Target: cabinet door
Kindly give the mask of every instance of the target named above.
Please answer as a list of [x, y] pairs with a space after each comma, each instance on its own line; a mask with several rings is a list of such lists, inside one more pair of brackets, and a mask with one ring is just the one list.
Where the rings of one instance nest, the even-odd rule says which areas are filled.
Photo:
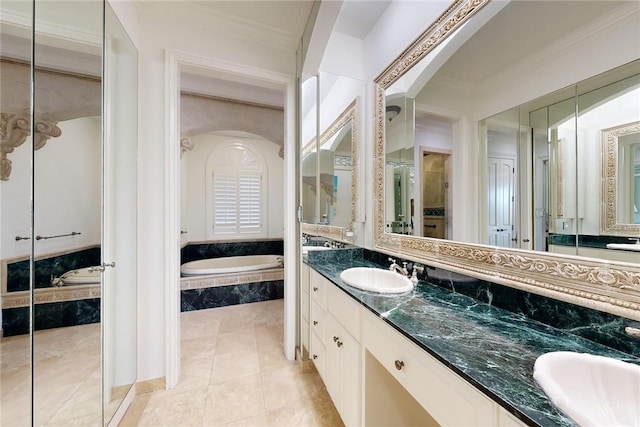
[[327, 315], [327, 373], [326, 386], [343, 421], [346, 426], [359, 426], [360, 402], [360, 344], [336, 319], [333, 315]]

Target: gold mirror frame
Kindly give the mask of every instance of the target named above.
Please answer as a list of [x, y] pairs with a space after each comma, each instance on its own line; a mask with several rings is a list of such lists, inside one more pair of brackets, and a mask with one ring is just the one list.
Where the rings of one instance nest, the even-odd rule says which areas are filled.
[[504, 249], [485, 245], [455, 242], [446, 240], [385, 233], [384, 211], [385, 122], [385, 90], [491, 0], [457, 0], [374, 80], [374, 127], [373, 168], [373, 220], [374, 248], [378, 250], [504, 285], [633, 319], [640, 320], [640, 265], [636, 264], [606, 261], [518, 249]]
[[[360, 101], [357, 97], [321, 135], [318, 141], [317, 149], [342, 129], [351, 120], [352, 131], [351, 136], [351, 157], [352, 161], [351, 174], [351, 223], [353, 224], [356, 220], [356, 212], [358, 189], [357, 182], [359, 175], [359, 125], [358, 114]], [[352, 244], [356, 242], [353, 230], [353, 226], [349, 227], [342, 227], [330, 225], [303, 223], [301, 228], [303, 233], [324, 237]], [[303, 146], [302, 153], [302, 157], [314, 148], [315, 139]]]
[[618, 205], [617, 195], [618, 183], [618, 139], [624, 136], [637, 133], [640, 133], [640, 121], [602, 130], [601, 134], [602, 148], [602, 178], [601, 198], [603, 201], [601, 215], [601, 234], [635, 237], [640, 237], [640, 225], [636, 224], [626, 224], [617, 222]]

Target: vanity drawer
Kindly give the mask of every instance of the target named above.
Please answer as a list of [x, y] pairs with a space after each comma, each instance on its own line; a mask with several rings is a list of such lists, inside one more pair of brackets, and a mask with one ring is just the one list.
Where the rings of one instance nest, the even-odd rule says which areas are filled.
[[312, 330], [310, 337], [310, 352], [309, 356], [313, 362], [322, 380], [326, 382], [326, 351], [323, 342], [322, 337], [319, 337], [317, 333]]
[[327, 287], [327, 303], [328, 311], [332, 313], [340, 322], [343, 326], [356, 340], [360, 341], [361, 331], [361, 305], [350, 297], [335, 285], [332, 284]]
[[326, 326], [326, 312], [320, 308], [321, 307], [314, 300], [311, 304], [310, 318], [309, 321], [311, 331], [317, 333], [320, 339], [324, 340], [325, 336]]
[[492, 401], [426, 352], [415, 345], [390, 326], [370, 313], [364, 313], [362, 327], [363, 345], [441, 426], [494, 426], [494, 406]]
[[310, 270], [310, 290], [311, 300], [316, 302], [323, 310], [326, 310], [327, 305], [326, 292], [326, 280], [324, 277], [314, 270]]

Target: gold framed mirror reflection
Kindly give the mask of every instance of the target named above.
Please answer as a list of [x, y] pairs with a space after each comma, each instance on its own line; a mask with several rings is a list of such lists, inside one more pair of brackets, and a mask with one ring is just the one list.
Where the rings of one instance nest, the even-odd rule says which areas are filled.
[[637, 148], [640, 143], [640, 121], [602, 130], [602, 194], [601, 233], [605, 234], [629, 236], [635, 239], [640, 238], [640, 225], [634, 218], [637, 214], [639, 206], [637, 197], [635, 164], [640, 162], [637, 154]]
[[[360, 101], [356, 97], [339, 115], [318, 138], [314, 138], [304, 146], [301, 153], [302, 161], [303, 181], [308, 178], [308, 183], [303, 182], [303, 193], [305, 187], [312, 187], [309, 192], [314, 194], [313, 206], [317, 207], [316, 220], [312, 223], [304, 222], [302, 229], [304, 233], [320, 236], [348, 243], [354, 243], [355, 239], [352, 226], [356, 219], [356, 207], [358, 190], [359, 162], [358, 158], [359, 146], [359, 125], [358, 114]], [[317, 171], [314, 177], [305, 177], [305, 162], [316, 160], [316, 164], [308, 170]]]
[[[470, 237], [458, 238], [454, 241], [412, 236], [389, 232], [385, 222], [386, 193], [385, 188], [386, 143], [385, 138], [387, 90], [394, 84], [411, 88], [411, 83], [402, 82], [404, 77], [411, 78], [432, 66], [438, 67], [442, 63], [429, 57], [430, 53], [465, 23], [469, 22], [465, 29], [482, 26], [507, 3], [497, 2], [481, 18], [479, 12], [490, 2], [478, 1], [461, 1], [455, 3], [374, 80], [374, 99], [375, 119], [373, 157], [374, 244], [376, 249], [403, 256], [521, 289], [640, 320], [640, 265], [534, 251], [517, 248], [500, 248], [479, 243], [480, 225], [467, 223], [459, 226], [468, 229]], [[468, 129], [477, 129], [479, 120], [490, 115], [487, 111], [470, 114], [466, 121], [461, 120], [460, 127], [467, 138], [463, 147], [472, 153], [463, 161], [458, 161], [458, 165], [465, 165], [473, 172], [482, 168], [471, 164], [469, 158], [486, 157], [485, 149], [478, 144], [477, 133]], [[475, 199], [475, 204], [463, 204], [455, 209], [459, 212], [470, 206], [481, 206], [478, 188], [467, 188], [466, 198]], [[490, 108], [496, 108], [500, 94], [491, 94]], [[514, 106], [529, 100], [524, 93], [521, 99], [513, 95]], [[458, 232], [454, 219], [453, 236]], [[478, 14], [478, 22], [473, 21], [474, 14]], [[476, 215], [482, 218], [483, 213], [476, 210]], [[565, 7], [579, 7], [565, 3]], [[481, 176], [480, 181], [487, 180]]]

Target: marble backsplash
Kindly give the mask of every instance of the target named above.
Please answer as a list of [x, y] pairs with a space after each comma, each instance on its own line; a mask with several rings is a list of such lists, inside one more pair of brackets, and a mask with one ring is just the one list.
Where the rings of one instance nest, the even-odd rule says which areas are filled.
[[[425, 266], [424, 272], [418, 277], [423, 281], [472, 298], [479, 302], [503, 309], [515, 314], [544, 324], [635, 356], [640, 356], [640, 339], [631, 337], [624, 332], [624, 328], [636, 322], [629, 319], [535, 294], [431, 266]], [[341, 263], [349, 263], [353, 260], [371, 262], [383, 268], [390, 266], [389, 255], [361, 248], [356, 249], [342, 249], [309, 253], [309, 257], [316, 263], [332, 263], [339, 259]], [[411, 260], [396, 258], [396, 262], [401, 265], [406, 260], [410, 271], [413, 264]]]

